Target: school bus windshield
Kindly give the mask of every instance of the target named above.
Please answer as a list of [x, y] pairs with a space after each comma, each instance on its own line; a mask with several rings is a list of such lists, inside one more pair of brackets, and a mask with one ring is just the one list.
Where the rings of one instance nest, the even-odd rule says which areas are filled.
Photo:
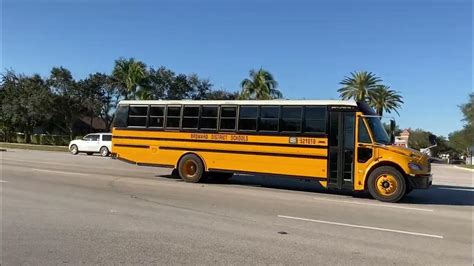
[[379, 117], [366, 117], [368, 123], [373, 135], [374, 139], [376, 143], [385, 144], [390, 144], [390, 139]]

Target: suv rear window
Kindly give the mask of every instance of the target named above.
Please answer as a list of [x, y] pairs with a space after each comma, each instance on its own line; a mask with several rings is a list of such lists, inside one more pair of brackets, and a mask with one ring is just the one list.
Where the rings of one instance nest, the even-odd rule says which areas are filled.
[[102, 135], [102, 141], [111, 141], [112, 139], [112, 135]]

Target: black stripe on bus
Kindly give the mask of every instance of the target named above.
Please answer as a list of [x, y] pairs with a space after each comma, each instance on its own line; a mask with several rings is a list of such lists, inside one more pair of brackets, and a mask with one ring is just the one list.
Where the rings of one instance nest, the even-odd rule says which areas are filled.
[[124, 162], [141, 166], [148, 166], [157, 167], [170, 168], [174, 168], [174, 165], [162, 164], [145, 163], [141, 163], [126, 159], [121, 157], [117, 157], [116, 159], [117, 159]]
[[265, 146], [288, 147], [311, 148], [321, 148], [326, 149], [329, 147], [325, 145], [313, 145], [295, 144], [287, 143], [289, 144], [279, 143], [274, 143], [252, 142], [229, 141], [210, 140], [192, 139], [167, 138], [149, 137], [124, 136], [113, 136], [114, 139], [132, 139], [145, 140], [168, 141], [174, 141], [189, 142], [212, 143], [226, 144], [245, 145], [256, 145]]
[[208, 149], [194, 148], [172, 147], [160, 146], [159, 149], [166, 150], [170, 150], [191, 151], [189, 152], [198, 151], [204, 152], [225, 153], [234, 154], [255, 155], [267, 156], [286, 157], [302, 158], [313, 159], [327, 159], [327, 156], [309, 155], [278, 153], [258, 152], [246, 151], [224, 150], [216, 149]]
[[301, 179], [307, 180], [322, 181], [327, 181], [327, 177], [312, 177], [295, 175], [279, 174], [270, 173], [256, 172], [235, 170], [231, 170], [212, 168], [207, 169], [210, 171], [232, 173], [244, 174], [255, 175], [262, 175], [280, 177], [296, 178]]
[[129, 144], [114, 144], [114, 146], [119, 147], [123, 147], [138, 148], [142, 148], [147, 149], [151, 146], [147, 145], [143, 145]]
[[146, 163], [136, 163], [137, 165], [142, 166], [160, 167], [165, 168], [174, 168], [174, 165], [162, 164]]

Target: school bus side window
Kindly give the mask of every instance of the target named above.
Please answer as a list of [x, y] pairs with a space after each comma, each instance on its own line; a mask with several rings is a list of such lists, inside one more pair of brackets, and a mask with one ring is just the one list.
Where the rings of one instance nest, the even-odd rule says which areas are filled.
[[216, 130], [217, 128], [218, 107], [219, 106], [202, 106], [200, 121], [200, 129], [205, 130]]
[[301, 132], [302, 112], [302, 107], [300, 106], [284, 106], [282, 107], [281, 116], [281, 126], [280, 131], [285, 132]]
[[163, 128], [164, 124], [164, 106], [152, 106], [150, 107], [149, 116], [149, 127], [159, 128]]
[[279, 117], [279, 113], [280, 109], [279, 106], [261, 106], [260, 108], [259, 125], [259, 131], [274, 132], [278, 132]]
[[326, 115], [327, 111], [326, 107], [314, 106], [306, 106], [305, 109], [305, 121], [304, 132], [307, 133], [325, 133], [326, 131]]
[[148, 110], [148, 106], [130, 106], [128, 116], [128, 126], [137, 127], [146, 127], [147, 121]]
[[228, 131], [232, 131], [235, 130], [236, 126], [236, 122], [237, 108], [234, 106], [223, 106], [221, 107], [220, 126], [220, 130]]
[[199, 120], [199, 106], [184, 106], [183, 113], [182, 129], [196, 129], [198, 128]]
[[239, 130], [244, 131], [256, 131], [257, 126], [258, 108], [257, 106], [242, 106], [240, 107], [239, 116]]
[[166, 128], [169, 128], [176, 129], [180, 127], [181, 110], [181, 106], [168, 106], [167, 109], [166, 124]]

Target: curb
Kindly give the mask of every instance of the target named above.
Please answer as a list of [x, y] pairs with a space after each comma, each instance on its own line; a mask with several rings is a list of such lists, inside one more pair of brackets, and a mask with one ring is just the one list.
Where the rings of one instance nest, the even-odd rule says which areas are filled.
[[454, 166], [454, 168], [458, 169], [465, 170], [469, 171], [474, 172], [474, 169], [464, 168], [465, 167]]
[[3, 148], [0, 148], [0, 152], [6, 152], [7, 150]]

